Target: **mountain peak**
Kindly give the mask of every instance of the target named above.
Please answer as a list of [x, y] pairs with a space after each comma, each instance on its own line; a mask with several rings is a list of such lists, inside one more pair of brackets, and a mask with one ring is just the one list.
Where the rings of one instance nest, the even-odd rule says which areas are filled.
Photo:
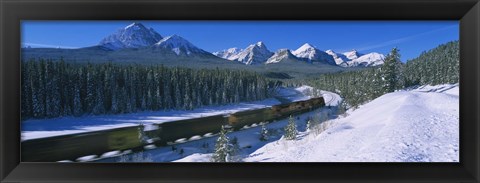
[[315, 47], [308, 43], [306, 43], [304, 44], [295, 51], [299, 50], [297, 51], [302, 51], [312, 49], [317, 49]]
[[316, 48], [310, 44], [308, 43], [306, 43], [304, 44], [296, 50], [292, 52], [292, 54], [299, 58], [306, 60], [310, 62], [323, 62], [327, 64], [336, 65], [336, 64], [333, 57], [325, 52], [322, 51]]
[[270, 51], [269, 51], [265, 44], [263, 42], [259, 41], [259, 42], [250, 45], [235, 56], [234, 59], [247, 65], [257, 64], [258, 63], [263, 63], [274, 54]]
[[306, 47], [311, 47], [315, 48], [315, 46], [314, 46], [309, 43], [306, 43], [301, 46]]
[[244, 50], [235, 47], [224, 50], [215, 52], [212, 53], [212, 54], [221, 58], [223, 58], [229, 60], [236, 60], [238, 58], [238, 54]]
[[265, 63], [266, 64], [278, 63], [284, 60], [289, 59], [296, 58], [290, 51], [289, 49], [280, 49], [276, 51]]
[[375, 52], [373, 52], [361, 56], [348, 62], [348, 65], [351, 66], [376, 66], [384, 64], [385, 55]]
[[162, 39], [162, 36], [153, 29], [151, 28], [146, 28], [143, 24], [135, 22], [129, 25], [106, 37], [99, 42], [99, 45], [114, 50], [129, 48], [139, 48], [151, 46], [157, 42]]
[[363, 54], [358, 53], [358, 51], [354, 49], [351, 49], [353, 50], [343, 53], [348, 59], [352, 60], [357, 58], [363, 55]]
[[179, 55], [183, 53], [187, 55], [189, 55], [192, 53], [205, 53], [206, 51], [200, 49], [195, 46], [187, 40], [182, 37], [175, 34], [170, 36], [169, 36], [162, 39], [158, 42], [154, 44], [153, 48], [159, 48], [173, 51], [177, 55]]
[[256, 43], [256, 46], [261, 47], [265, 47], [265, 44], [261, 41], [260, 41]]
[[138, 29], [136, 30], [146, 28], [143, 24], [136, 22], [133, 23], [125, 27], [124, 29], [129, 29], [133, 28], [134, 29]]
[[155, 44], [159, 44], [160, 42], [168, 40], [173, 41], [184, 42], [188, 42], [187, 40], [182, 37], [175, 34], [174, 34], [170, 36], [168, 36], [166, 37], [161, 40], [157, 43]]

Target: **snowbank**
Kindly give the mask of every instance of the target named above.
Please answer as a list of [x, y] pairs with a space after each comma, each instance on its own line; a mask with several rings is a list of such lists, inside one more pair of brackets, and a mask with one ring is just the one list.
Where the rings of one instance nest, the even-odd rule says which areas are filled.
[[289, 141], [279, 140], [265, 145], [254, 152], [243, 160], [248, 161], [299, 162], [459, 162], [459, 98], [458, 85], [424, 86], [409, 90], [386, 94], [360, 107], [354, 111], [348, 111], [348, 116], [331, 121], [332, 126], [317, 137], [311, 134], [296, 141]]

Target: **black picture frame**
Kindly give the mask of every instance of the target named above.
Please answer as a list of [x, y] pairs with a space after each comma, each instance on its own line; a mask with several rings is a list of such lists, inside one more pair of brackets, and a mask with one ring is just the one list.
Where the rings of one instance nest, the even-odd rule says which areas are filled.
[[[0, 97], [0, 182], [480, 182], [479, 138], [479, 100], [480, 4], [478, 0], [302, 0], [165, 0], [158, 1], [146, 0], [119, 0], [115, 1], [99, 0], [0, 0], [1, 27]], [[226, 163], [126, 163], [122, 164], [106, 163], [30, 163], [20, 162], [20, 20], [460, 20], [460, 79], [460, 163]]]

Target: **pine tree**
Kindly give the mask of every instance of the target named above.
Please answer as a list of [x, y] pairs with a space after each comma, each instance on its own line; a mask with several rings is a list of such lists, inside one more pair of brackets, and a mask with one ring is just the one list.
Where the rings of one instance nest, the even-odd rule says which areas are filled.
[[285, 139], [288, 140], [295, 140], [298, 133], [296, 125], [295, 120], [292, 115], [291, 117], [290, 115], [287, 126], [286, 125], [284, 129], [285, 131]]
[[399, 51], [397, 48], [393, 48], [390, 53], [386, 56], [384, 63], [381, 68], [382, 73], [381, 74], [383, 81], [384, 81], [383, 88], [385, 93], [394, 92], [395, 90], [396, 89], [401, 88], [402, 83], [401, 64]]
[[83, 112], [83, 108], [80, 96], [80, 86], [79, 88], [78, 83], [76, 83], [74, 89], [74, 93], [73, 110], [73, 115], [76, 116], [81, 116]]
[[268, 131], [265, 124], [263, 124], [261, 125], [260, 140], [263, 141], [267, 141], [269, 139], [268, 132]]
[[224, 126], [222, 126], [221, 129], [218, 139], [216, 141], [214, 153], [212, 157], [212, 161], [215, 162], [228, 162], [228, 158], [226, 157], [230, 156], [229, 153], [231, 146], [229, 139], [226, 134], [227, 132]]

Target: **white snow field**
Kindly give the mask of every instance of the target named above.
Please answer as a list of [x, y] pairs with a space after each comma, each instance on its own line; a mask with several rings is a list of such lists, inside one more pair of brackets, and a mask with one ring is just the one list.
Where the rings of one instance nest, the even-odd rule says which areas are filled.
[[424, 86], [407, 90], [386, 94], [352, 111], [347, 112], [348, 116], [328, 121], [332, 126], [318, 136], [301, 134], [297, 141], [286, 141], [282, 139], [265, 145], [249, 155], [244, 161], [253, 162], [263, 161], [276, 162], [459, 162], [459, 86], [455, 85]]
[[[232, 113], [240, 111], [269, 107], [282, 103], [274, 98], [264, 100], [252, 102], [246, 102], [221, 106], [209, 106], [191, 110], [150, 111], [127, 114], [109, 115], [86, 116], [80, 117], [63, 117], [51, 119], [33, 119], [23, 121], [21, 127], [21, 141], [25, 140], [70, 134], [94, 131], [104, 130], [132, 126], [137, 126], [140, 124], [148, 125], [149, 124], [156, 124], [179, 120], [195, 118]], [[311, 90], [311, 87], [302, 86], [298, 88], [280, 88], [277, 93], [277, 95], [287, 100], [294, 101], [308, 100], [311, 96], [304, 95], [305, 91]]]

